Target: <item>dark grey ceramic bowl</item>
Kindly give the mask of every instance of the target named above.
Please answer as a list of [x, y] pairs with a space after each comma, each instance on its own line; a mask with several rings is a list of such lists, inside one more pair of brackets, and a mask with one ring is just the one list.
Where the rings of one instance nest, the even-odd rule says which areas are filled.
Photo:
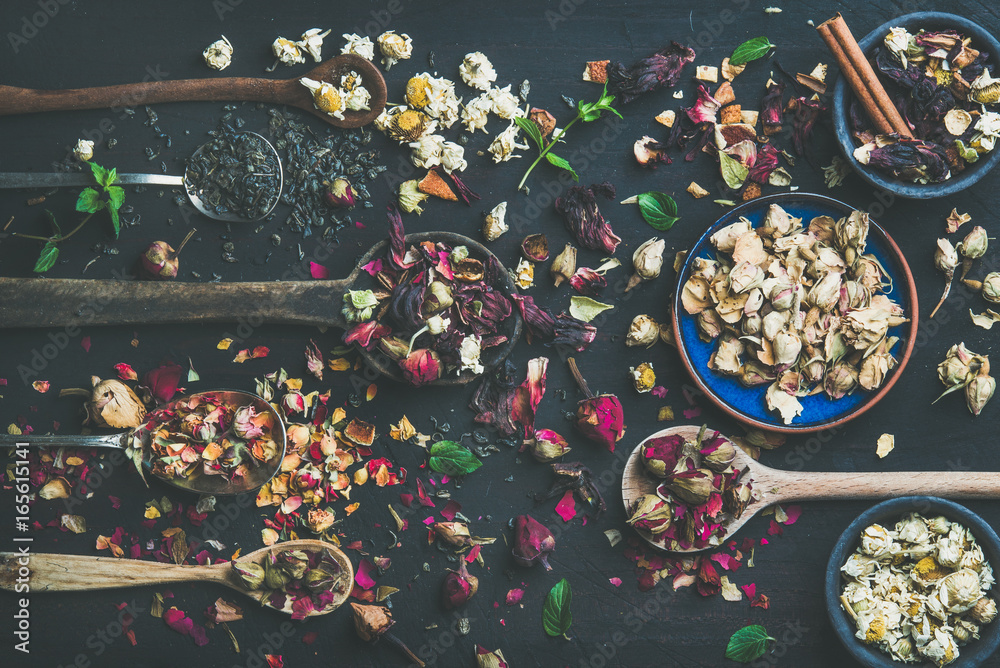
[[[911, 512], [918, 512], [926, 517], [941, 515], [968, 528], [982, 547], [988, 563], [995, 568], [1000, 565], [1000, 539], [991, 527], [979, 516], [963, 506], [948, 500], [929, 496], [906, 496], [882, 502], [865, 511], [847, 527], [838, 540], [828, 561], [825, 585], [825, 599], [828, 616], [839, 639], [852, 657], [866, 668], [899, 668], [905, 666], [932, 667], [929, 662], [918, 664], [905, 664], [895, 661], [876, 647], [866, 645], [855, 637], [855, 624], [841, 606], [839, 599], [842, 588], [841, 567], [859, 545], [862, 531], [875, 522], [890, 527]], [[1000, 644], [1000, 618], [981, 628], [981, 638], [960, 648], [959, 658], [955, 662], [948, 664], [948, 668], [973, 668], [984, 665]], [[996, 585], [990, 594], [996, 597]], [[994, 662], [987, 665], [998, 665]]]
[[[941, 183], [921, 185], [896, 179], [889, 175], [859, 163], [852, 155], [857, 146], [851, 134], [848, 114], [849, 104], [854, 95], [843, 76], [839, 76], [833, 90], [833, 120], [836, 137], [845, 158], [859, 175], [872, 186], [904, 198], [927, 199], [942, 197], [962, 191], [982, 179], [1000, 160], [1000, 147], [986, 154], [962, 172]], [[1000, 65], [1000, 44], [994, 36], [980, 25], [960, 16], [938, 12], [918, 12], [905, 15], [883, 24], [859, 40], [859, 45], [866, 56], [881, 42], [892, 27], [903, 27], [915, 34], [921, 29], [930, 30], [952, 28], [971, 38], [973, 48], [990, 52], [991, 69], [994, 74]]]

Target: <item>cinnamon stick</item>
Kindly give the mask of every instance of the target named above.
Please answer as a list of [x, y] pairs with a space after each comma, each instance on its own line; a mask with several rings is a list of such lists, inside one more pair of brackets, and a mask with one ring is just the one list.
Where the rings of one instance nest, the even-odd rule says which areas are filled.
[[858, 97], [872, 121], [881, 132], [886, 132], [886, 125], [890, 128], [887, 132], [895, 132], [902, 136], [913, 138], [912, 133], [882, 85], [873, 69], [861, 50], [841, 14], [837, 15], [818, 26], [817, 30], [830, 50], [855, 93]]

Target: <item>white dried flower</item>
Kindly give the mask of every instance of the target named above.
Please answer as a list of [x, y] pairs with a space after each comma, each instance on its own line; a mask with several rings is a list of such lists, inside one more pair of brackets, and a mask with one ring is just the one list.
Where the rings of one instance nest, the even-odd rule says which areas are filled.
[[487, 241], [493, 242], [510, 229], [505, 222], [505, 217], [507, 205], [506, 200], [495, 206], [485, 218], [482, 230], [483, 234]]
[[488, 115], [492, 108], [492, 101], [488, 94], [484, 93], [472, 99], [468, 104], [464, 105], [461, 114], [462, 121], [466, 128], [470, 132], [474, 132], [479, 129], [487, 132], [485, 128], [488, 120]]
[[318, 28], [314, 28], [303, 33], [300, 40], [297, 45], [314, 59], [315, 62], [321, 62], [322, 58], [322, 47], [324, 38], [332, 31], [328, 30], [323, 32]]
[[[287, 66], [304, 63], [305, 59], [300, 47], [297, 43], [282, 37], [278, 37], [272, 44], [272, 52], [279, 62]], [[270, 69], [273, 70], [274, 66]]]
[[343, 34], [342, 37], [348, 42], [341, 49], [341, 54], [355, 54], [370, 61], [374, 60], [374, 44], [368, 36], [362, 37], [356, 34]]
[[363, 110], [370, 110], [371, 93], [362, 85], [360, 76], [357, 72], [353, 70], [341, 77], [341, 89], [345, 96], [344, 104], [347, 109], [356, 111]]
[[983, 111], [975, 125], [975, 129], [983, 134], [978, 141], [980, 146], [986, 151], [990, 151], [994, 148], [997, 137], [1000, 137], [1000, 113], [992, 111], [987, 111], [983, 106]]
[[526, 259], [522, 258], [516, 268], [510, 272], [515, 283], [521, 290], [525, 290], [533, 286], [534, 264]]
[[520, 129], [516, 124], [512, 122], [509, 127], [499, 134], [493, 141], [487, 150], [492, 154], [495, 163], [506, 161], [514, 157], [522, 157], [514, 154], [514, 149], [528, 149], [529, 147], [526, 143], [522, 144], [517, 142], [517, 135]]
[[464, 157], [464, 147], [456, 143], [445, 141], [441, 147], [440, 163], [446, 172], [450, 173], [454, 171], [464, 171], [468, 164]]
[[475, 335], [468, 335], [463, 338], [459, 348], [459, 353], [461, 364], [458, 372], [469, 370], [478, 375], [483, 373], [485, 369], [480, 361], [481, 351], [481, 338]]
[[345, 93], [328, 82], [322, 82], [303, 77], [299, 80], [302, 85], [309, 89], [313, 96], [314, 106], [319, 110], [333, 117], [343, 120], [344, 118], [343, 112], [345, 108]]
[[411, 156], [411, 160], [415, 166], [427, 169], [440, 165], [443, 148], [445, 141], [443, 136], [435, 134], [429, 134], [421, 137], [418, 141], [409, 143], [408, 146], [412, 149]]
[[73, 152], [74, 157], [82, 161], [88, 161], [92, 159], [94, 154], [95, 141], [80, 139], [74, 147]]
[[519, 107], [519, 101], [518, 97], [511, 93], [511, 84], [503, 88], [494, 88], [488, 91], [488, 94], [492, 103], [492, 111], [501, 118], [509, 120], [515, 117], [524, 117], [526, 112]]
[[401, 60], [410, 59], [412, 52], [412, 40], [408, 35], [404, 34], [398, 35], [393, 31], [387, 31], [378, 37], [377, 41], [383, 57], [382, 61], [387, 71], [393, 65]]
[[477, 51], [466, 55], [462, 63], [459, 68], [460, 74], [464, 82], [471, 87], [484, 91], [488, 91], [491, 87], [492, 83], [496, 81], [497, 74], [489, 60], [483, 53]]
[[232, 57], [234, 50], [232, 45], [223, 34], [220, 39], [208, 46], [203, 52], [203, 57], [208, 67], [217, 70], [223, 70], [231, 64]]
[[411, 105], [423, 111], [431, 117], [439, 121], [443, 127], [450, 128], [459, 119], [461, 98], [456, 97], [455, 90], [455, 84], [450, 79], [434, 77], [426, 72], [413, 77], [423, 81], [422, 94], [423, 99], [417, 100], [408, 99]]

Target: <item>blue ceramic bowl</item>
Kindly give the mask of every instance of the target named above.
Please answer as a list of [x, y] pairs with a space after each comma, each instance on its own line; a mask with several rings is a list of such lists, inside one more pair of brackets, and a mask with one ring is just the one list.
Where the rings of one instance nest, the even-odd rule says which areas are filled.
[[[930, 663], [906, 664], [895, 661], [875, 647], [867, 646], [855, 637], [855, 624], [841, 606], [839, 599], [843, 584], [840, 568], [858, 547], [862, 531], [875, 522], [890, 528], [911, 512], [918, 512], [926, 517], [940, 515], [952, 521], [960, 523], [971, 531], [982, 548], [989, 564], [995, 568], [1000, 562], [1000, 539], [992, 528], [979, 516], [963, 506], [948, 500], [929, 496], [908, 496], [882, 502], [865, 511], [844, 530], [831, 553], [827, 568], [824, 591], [827, 613], [837, 636], [852, 657], [866, 668], [897, 668], [908, 665], [930, 666]], [[1000, 647], [1000, 619], [981, 627], [981, 637], [960, 648], [959, 658], [947, 666], [951, 668], [974, 668], [982, 665]]]
[[838, 219], [850, 214], [855, 208], [829, 197], [805, 193], [780, 193], [758, 198], [732, 209], [707, 229], [688, 254], [680, 271], [673, 306], [674, 332], [681, 358], [695, 382], [708, 398], [735, 419], [767, 431], [790, 433], [804, 433], [817, 431], [841, 424], [864, 413], [886, 394], [895, 383], [909, 360], [917, 331], [917, 295], [911, 272], [900, 250], [892, 240], [875, 222], [871, 221], [866, 253], [872, 254], [881, 262], [893, 284], [889, 297], [902, 306], [910, 322], [890, 329], [888, 334], [901, 339], [891, 351], [898, 362], [877, 392], [869, 392], [859, 388], [853, 393], [835, 401], [822, 394], [800, 398], [804, 411], [786, 426], [777, 413], [768, 410], [765, 400], [767, 385], [746, 388], [736, 378], [716, 373], [707, 367], [717, 342], [703, 342], [698, 335], [696, 319], [685, 311], [681, 303], [681, 289], [691, 274], [693, 261], [695, 257], [714, 258], [714, 249], [709, 239], [716, 231], [745, 217], [756, 227], [760, 225], [770, 204], [777, 204], [793, 216], [802, 218], [804, 226], [814, 217], [825, 215]]
[[[853, 156], [853, 151], [858, 145], [851, 134], [848, 111], [850, 102], [854, 96], [843, 76], [839, 76], [833, 90], [833, 119], [835, 135], [846, 160], [865, 181], [877, 188], [905, 198], [926, 199], [942, 197], [962, 191], [982, 179], [1000, 160], [1000, 148], [991, 151], [963, 171], [940, 183], [922, 185], [896, 179], [885, 173], [861, 164]], [[954, 29], [972, 39], [972, 47], [990, 52], [991, 71], [994, 75], [1000, 64], [1000, 42], [989, 32], [979, 24], [960, 16], [939, 12], [918, 12], [905, 15], [881, 25], [858, 42], [862, 51], [867, 55], [884, 40], [885, 35], [894, 27], [904, 27], [913, 34], [921, 30]]]

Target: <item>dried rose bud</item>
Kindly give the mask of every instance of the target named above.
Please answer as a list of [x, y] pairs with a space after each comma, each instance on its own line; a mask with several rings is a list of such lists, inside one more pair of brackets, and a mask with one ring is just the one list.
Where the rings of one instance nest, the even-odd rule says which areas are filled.
[[644, 362], [637, 367], [630, 368], [634, 388], [639, 393], [645, 393], [650, 392], [655, 385], [656, 381], [655, 373], [651, 364]]
[[665, 479], [664, 485], [670, 492], [684, 502], [694, 505], [701, 505], [707, 502], [714, 488], [713, 483], [714, 477], [711, 471], [707, 469], [696, 469], [687, 471], [673, 473]]
[[784, 84], [775, 82], [770, 79], [765, 94], [761, 101], [760, 117], [763, 125], [764, 134], [769, 136], [781, 131], [782, 125], [782, 97], [784, 89]]
[[981, 293], [984, 299], [992, 303], [1000, 303], [1000, 273], [996, 272], [990, 272], [984, 279], [982, 283]]
[[314, 533], [321, 534], [333, 526], [336, 517], [334, 513], [315, 507], [311, 507], [308, 511], [305, 521], [306, 526]]
[[197, 230], [191, 229], [176, 250], [167, 243], [162, 241], [155, 241], [146, 249], [140, 257], [141, 266], [145, 277], [156, 280], [170, 280], [176, 278], [179, 270], [179, 263], [178, 256], [186, 244]]
[[859, 375], [858, 370], [846, 362], [838, 362], [829, 369], [824, 378], [824, 390], [831, 399], [839, 399], [851, 393], [857, 387], [859, 380]]
[[784, 331], [780, 331], [774, 338], [772, 342], [773, 346], [775, 365], [786, 367], [795, 363], [798, 357], [802, 347], [802, 342], [800, 336], [794, 332]]
[[663, 143], [659, 142], [648, 136], [644, 136], [635, 142], [633, 148], [634, 157], [639, 165], [649, 167], [654, 167], [661, 162], [671, 162], [667, 152], [667, 145]]
[[450, 308], [454, 302], [452, 292], [450, 286], [443, 281], [435, 280], [430, 283], [424, 296], [424, 300], [421, 308], [424, 313], [428, 315], [435, 314]]
[[280, 553], [278, 560], [283, 570], [294, 580], [298, 580], [303, 578], [308, 567], [309, 559], [308, 554], [302, 550], [287, 550]]
[[655, 237], [643, 243], [634, 253], [633, 258], [634, 272], [627, 284], [625, 292], [627, 292], [643, 281], [651, 280], [659, 276], [663, 263], [663, 254], [665, 247], [665, 241]]
[[576, 265], [577, 249], [572, 245], [567, 243], [562, 252], [554, 258], [550, 270], [554, 283], [557, 287], [563, 282], [569, 280], [574, 274], [576, 270]]
[[381, 606], [356, 604], [352, 602], [351, 604], [354, 615], [355, 628], [359, 637], [366, 642], [375, 642], [395, 623], [389, 610]]
[[556, 126], [556, 120], [554, 116], [546, 110], [539, 108], [532, 108], [529, 112], [528, 117], [539, 129], [540, 133], [543, 138], [547, 137], [552, 133]]
[[643, 444], [641, 453], [643, 465], [648, 472], [657, 477], [664, 478], [674, 471], [680, 460], [685, 441], [683, 437], [676, 434], [651, 439]]
[[500, 650], [489, 651], [477, 644], [476, 649], [477, 668], [510, 668], [505, 658]]
[[530, 443], [530, 450], [534, 458], [538, 461], [543, 463], [547, 463], [559, 458], [568, 453], [571, 449], [565, 439], [553, 430], [545, 429], [541, 429], [534, 432], [534, 437]]
[[256, 563], [251, 562], [247, 563], [232, 561], [232, 568], [245, 587], [250, 590], [256, 590], [261, 588], [264, 582], [265, 572], [263, 567]]
[[88, 390], [79, 388], [61, 390], [60, 396], [76, 395], [90, 397], [85, 405], [88, 414], [83, 424], [91, 424], [97, 427], [107, 427], [119, 429], [132, 429], [142, 424], [147, 412], [143, 403], [130, 387], [117, 379], [103, 380], [96, 376], [91, 376], [92, 389]]
[[982, 368], [977, 376], [965, 387], [965, 396], [967, 407], [973, 415], [978, 416], [981, 412], [985, 405], [992, 397], [996, 388], [996, 380], [988, 374], [988, 364], [985, 373]]
[[820, 309], [824, 312], [830, 312], [838, 304], [840, 295], [841, 287], [842, 273], [835, 271], [829, 271], [822, 279], [818, 281], [810, 288], [806, 299], [808, 303]]
[[752, 499], [752, 489], [750, 485], [745, 483], [740, 483], [735, 485], [731, 485], [723, 491], [723, 508], [732, 515], [734, 519], [739, 519], [749, 503]]
[[614, 451], [615, 445], [623, 437], [625, 430], [622, 404], [616, 396], [611, 394], [605, 394], [582, 400], [579, 404], [576, 416], [576, 426], [585, 437], [605, 446], [610, 451]]
[[957, 252], [954, 247], [948, 239], [942, 238], [937, 240], [937, 246], [934, 256], [934, 263], [936, 268], [947, 275], [955, 269], [959, 263], [959, 257]]
[[507, 202], [505, 201], [499, 204], [486, 215], [483, 223], [482, 232], [487, 241], [493, 242], [510, 229], [504, 219], [506, 214]]
[[461, 522], [436, 522], [431, 527], [440, 539], [450, 546], [458, 548], [475, 545], [475, 543], [466, 524]]
[[409, 349], [408, 342], [393, 336], [384, 336], [378, 340], [379, 349], [393, 359], [399, 361], [403, 360], [408, 354]]
[[268, 589], [283, 589], [294, 579], [278, 564], [276, 556], [272, 554], [267, 557], [264, 566], [264, 586]]
[[555, 538], [548, 529], [528, 515], [522, 515], [515, 518], [514, 545], [512, 549], [513, 558], [518, 565], [530, 567], [537, 563], [541, 563], [547, 571], [552, 569], [548, 562], [548, 557], [555, 548]]
[[721, 472], [727, 469], [731, 465], [735, 458], [736, 454], [736, 449], [733, 443], [715, 431], [715, 435], [705, 443], [699, 452], [702, 457], [701, 461], [703, 466], [716, 472]]
[[641, 496], [633, 503], [627, 523], [635, 528], [649, 532], [656, 536], [670, 529], [673, 513], [670, 504], [654, 494], [646, 494]]
[[548, 260], [549, 256], [547, 237], [543, 234], [534, 234], [526, 237], [522, 242], [521, 247], [521, 251], [524, 257], [533, 262], [543, 262]]
[[696, 325], [699, 331], [699, 335], [703, 340], [710, 341], [719, 337], [723, 330], [725, 324], [715, 309], [706, 309], [697, 315], [696, 320]]
[[418, 349], [413, 351], [399, 362], [404, 378], [410, 384], [418, 387], [437, 380], [441, 377], [442, 371], [440, 359], [435, 351], [427, 349]]
[[853, 266], [857, 257], [864, 252], [870, 225], [869, 216], [866, 212], [855, 210], [849, 216], [837, 220], [834, 226], [834, 240], [837, 246], [844, 254], [844, 258], [848, 266]]
[[939, 378], [944, 385], [949, 388], [959, 385], [965, 385], [970, 379], [972, 372], [972, 363], [979, 357], [966, 348], [962, 342], [951, 347], [947, 353], [946, 358], [938, 365], [937, 370]]
[[464, 605], [478, 591], [478, 578], [469, 574], [465, 562], [461, 561], [459, 571], [450, 571], [444, 580], [442, 592], [444, 607], [450, 610]]
[[331, 207], [338, 208], [354, 208], [358, 196], [350, 181], [343, 177], [338, 177], [332, 182], [327, 183], [327, 190], [325, 194], [325, 200]]
[[648, 315], [640, 315], [635, 317], [630, 325], [625, 341], [627, 346], [640, 346], [651, 347], [657, 340], [660, 336], [660, 325]]
[[957, 249], [966, 259], [977, 259], [983, 257], [987, 251], [988, 245], [988, 238], [986, 230], [980, 226], [975, 226], [969, 233], [962, 242], [958, 245]]
[[305, 398], [299, 391], [293, 391], [285, 394], [282, 398], [281, 404], [287, 416], [298, 413], [302, 413], [307, 409]]

